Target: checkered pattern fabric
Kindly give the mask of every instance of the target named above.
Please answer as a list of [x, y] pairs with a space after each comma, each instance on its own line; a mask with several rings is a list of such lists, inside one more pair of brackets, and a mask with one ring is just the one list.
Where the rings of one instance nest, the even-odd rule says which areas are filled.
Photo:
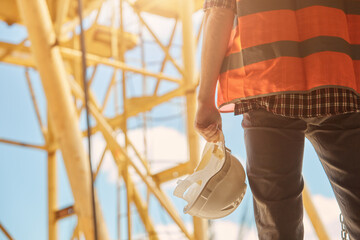
[[339, 88], [323, 88], [305, 93], [281, 94], [238, 101], [235, 105], [235, 115], [246, 113], [246, 112], [262, 108], [275, 114], [295, 118], [306, 118], [340, 114], [355, 112], [360, 112], [360, 96], [351, 90]]

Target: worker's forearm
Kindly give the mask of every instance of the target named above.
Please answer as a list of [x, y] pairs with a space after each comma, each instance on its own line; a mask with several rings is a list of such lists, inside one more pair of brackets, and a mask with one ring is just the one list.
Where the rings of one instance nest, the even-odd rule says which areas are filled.
[[227, 49], [235, 15], [231, 9], [221, 8], [214, 8], [206, 11], [204, 18], [204, 29], [201, 59], [201, 67], [200, 84], [198, 98], [199, 104], [214, 105], [216, 84], [222, 63], [224, 57]]

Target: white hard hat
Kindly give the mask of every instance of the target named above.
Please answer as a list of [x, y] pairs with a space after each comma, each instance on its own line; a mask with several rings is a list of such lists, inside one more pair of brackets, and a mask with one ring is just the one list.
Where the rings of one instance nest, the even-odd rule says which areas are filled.
[[193, 174], [189, 175], [186, 179], [178, 181], [178, 184], [174, 191], [174, 195], [187, 201], [188, 205], [184, 207], [184, 212], [193, 216], [209, 219], [213, 219], [225, 217], [234, 211], [239, 205], [242, 200], [246, 190], [245, 175], [244, 169], [239, 160], [232, 155], [230, 150], [226, 148], [223, 141], [216, 143], [206, 143], [200, 162]]

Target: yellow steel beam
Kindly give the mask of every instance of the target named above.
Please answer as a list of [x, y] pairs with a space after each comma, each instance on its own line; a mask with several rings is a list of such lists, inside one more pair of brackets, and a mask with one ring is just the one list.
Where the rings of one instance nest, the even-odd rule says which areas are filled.
[[[136, 0], [134, 4], [135, 7], [141, 11], [149, 12], [149, 13], [158, 15], [164, 17], [170, 18], [174, 18], [175, 19], [180, 17], [180, 10], [179, 6], [182, 4], [183, 0], [150, 0], [152, 1], [146, 0]], [[204, 0], [192, 0], [194, 3], [194, 11], [196, 11], [202, 8]]]
[[[13, 0], [0, 0], [0, 20], [4, 20], [10, 25], [16, 23], [22, 24], [20, 17], [18, 8], [18, 4]], [[77, 25], [79, 24], [79, 19], [77, 15], [77, 8], [76, 10], [77, 4], [70, 4], [68, 17], [67, 19], [65, 14], [65, 19], [62, 21], [70, 21], [64, 27], [63, 32], [66, 30], [70, 31]], [[46, 1], [49, 6], [48, 8], [52, 16], [52, 20], [56, 20], [58, 14], [65, 10], [61, 10], [58, 8], [63, 8], [62, 3], [65, 5], [64, 0], [46, 0]], [[100, 8], [101, 3], [102, 4], [103, 0], [84, 0], [84, 16], [87, 16], [93, 11]]]
[[[129, 184], [131, 178], [129, 170], [129, 161], [125, 161], [125, 167], [122, 171], [126, 186], [127, 209], [127, 221], [128, 227], [127, 231], [128, 235], [128, 239], [132, 239], [132, 225], [131, 204], [133, 197], [134, 188]], [[125, 71], [123, 68], [122, 73], [122, 90], [123, 110], [123, 114], [127, 120], [127, 104], [127, 84]], [[127, 149], [128, 145], [127, 130], [127, 121], [125, 120], [121, 127], [123, 130], [125, 145], [123, 149], [123, 154], [127, 156], [128, 152]], [[120, 6], [120, 30], [123, 37], [123, 28], [123, 0], [119, 0]], [[122, 44], [120, 47], [119, 61], [125, 62], [125, 50]], [[104, 133], [103, 134], [105, 137]]]
[[71, 239], [71, 240], [75, 240], [75, 239], [79, 240], [80, 238], [79, 233], [79, 229], [78, 224], [77, 224], [73, 231], [73, 233]]
[[[130, 66], [120, 61], [106, 58], [102, 57], [92, 54], [87, 54], [87, 61], [92, 64], [101, 64], [109, 66], [131, 72], [172, 82], [180, 84], [182, 83], [182, 80], [177, 78], [171, 77], [161, 73], [156, 73], [150, 72], [144, 69], [139, 69], [135, 67]], [[14, 49], [11, 53], [5, 56], [1, 61], [7, 63], [19, 65], [27, 67], [35, 67], [35, 62], [34, 64], [33, 58], [30, 53], [30, 48], [23, 46], [18, 46], [18, 45], [0, 42], [0, 54], [8, 49]], [[81, 55], [81, 51], [70, 48], [64, 47], [60, 47], [61, 52], [63, 56], [67, 60], [73, 60], [75, 59], [80, 60]]]
[[116, 197], [116, 222], [117, 234], [117, 238], [115, 239], [120, 240], [121, 238], [121, 201], [120, 203], [121, 197], [121, 192], [120, 175], [121, 175], [118, 171], [118, 178], [116, 184], [116, 192], [117, 190]]
[[141, 219], [144, 224], [145, 228], [149, 235], [149, 239], [153, 240], [157, 240], [158, 238], [155, 228], [148, 214], [146, 214], [147, 212], [148, 205], [146, 205], [141, 198], [141, 196], [131, 179], [132, 178], [125, 179], [124, 177], [124, 181], [129, 181], [125, 184], [127, 184], [127, 186], [131, 188], [133, 193], [133, 200]]
[[[118, 40], [118, 35], [119, 37], [118, 30], [116, 27], [116, 21], [115, 23], [116, 15], [116, 0], [113, 0], [112, 2], [113, 6], [112, 6], [111, 25], [111, 39], [110, 37], [111, 45], [111, 54], [114, 59], [119, 59]], [[122, 25], [121, 27], [120, 25], [121, 31], [120, 37], [121, 36], [120, 42], [124, 41], [123, 40], [123, 32]], [[122, 11], [120, 11], [120, 18], [122, 18]], [[119, 46], [122, 48], [123, 44]], [[122, 52], [121, 50], [121, 54], [122, 56]]]
[[[108, 125], [105, 119], [101, 114], [100, 111], [101, 111], [99, 105], [91, 91], [89, 91], [90, 103], [90, 109], [92, 114], [96, 114], [99, 115], [99, 119], [104, 123], [100, 125], [98, 125], [102, 128], [106, 128], [106, 131], [111, 132], [112, 132], [112, 130]], [[73, 95], [77, 98], [82, 99], [84, 99], [84, 94], [79, 84], [73, 80], [70, 79], [69, 81], [72, 91]], [[114, 141], [107, 141], [108, 147], [110, 151], [111, 151], [113, 155], [117, 155], [116, 150], [114, 153]], [[124, 161], [124, 159], [119, 158], [115, 158], [116, 162], [117, 160], [118, 168]], [[94, 132], [95, 131], [90, 132], [93, 134]], [[83, 135], [85, 135], [84, 132]], [[112, 145], [112, 147], [109, 146]], [[118, 170], [121, 171], [121, 169]]]
[[[70, 21], [66, 22], [66, 25], [62, 26], [61, 33], [62, 36], [66, 35], [68, 32], [72, 32], [79, 24], [79, 17], [77, 13], [76, 5], [75, 4], [76, 7], [73, 7], [69, 9], [68, 14], [68, 19], [70, 19]], [[83, 16], [86, 17], [92, 12], [97, 9], [100, 11], [102, 3], [105, 1], [103, 0], [93, 0], [91, 1], [85, 1], [84, 3]], [[66, 18], [65, 21], [67, 20]]]
[[189, 161], [180, 164], [176, 166], [165, 170], [156, 174], [152, 175], [152, 177], [157, 184], [161, 184], [168, 181], [178, 178], [184, 175], [192, 173], [193, 169], [190, 169], [189, 166], [190, 166]]
[[104, 159], [106, 153], [108, 149], [108, 147], [106, 146], [103, 152], [99, 161], [99, 163], [96, 170], [94, 174], [94, 183], [98, 175], [99, 171]]
[[[128, 138], [129, 137], [125, 136], [125, 139], [127, 143], [133, 150], [135, 154], [142, 164], [145, 169], [147, 174], [150, 175], [150, 170], [149, 166], [147, 162], [141, 155], [133, 144]], [[101, 110], [96, 100], [94, 95], [90, 90], [89, 92], [91, 104], [95, 107], [96, 110], [102, 112], [104, 108], [104, 105]], [[73, 93], [74, 93], [75, 97], [81, 97], [79, 86], [77, 85], [72, 81], [70, 81]], [[84, 136], [86, 136], [87, 132], [85, 131], [83, 132]], [[104, 156], [102, 156], [101, 160], [102, 160]], [[108, 89], [107, 93], [109, 91]], [[102, 153], [105, 154], [105, 153], [106, 152]], [[107, 148], [104, 150], [105, 151]], [[100, 168], [100, 163], [99, 166]]]
[[10, 25], [20, 21], [20, 15], [19, 17], [17, 6], [15, 1], [11, 0], [1, 0], [0, 3], [0, 20], [4, 20], [6, 23]]
[[128, 161], [135, 171], [140, 177], [147, 186], [148, 188], [154, 195], [170, 216], [187, 238], [191, 239], [195, 239], [187, 230], [183, 222], [177, 212], [175, 208], [164, 192], [159, 188], [158, 187], [152, 179], [145, 176], [131, 160], [132, 159], [128, 159]]
[[19, 65], [27, 67], [35, 67], [35, 64], [31, 55], [30, 50], [29, 48], [23, 45], [19, 44], [14, 44], [2, 42], [0, 42], [0, 54], [6, 54], [0, 61], [3, 62], [11, 64]]
[[9, 48], [8, 48], [0, 54], [0, 61], [1, 61], [12, 52], [15, 50], [19, 49], [19, 48], [24, 46], [24, 44], [27, 40], [28, 39], [24, 39], [22, 42], [16, 45], [14, 45]]
[[46, 0], [46, 5], [47, 3], [49, 13], [51, 18], [51, 21], [54, 22], [56, 14], [56, 6], [57, 8], [55, 0]]
[[74, 206], [70, 206], [62, 209], [60, 209], [55, 212], [55, 216], [56, 220], [60, 220], [66, 218], [75, 214], [76, 214], [75, 211]]
[[28, 86], [31, 96], [32, 101], [36, 115], [40, 128], [44, 138], [46, 138], [45, 137], [47, 130], [44, 126], [42, 121], [39, 109], [35, 95], [35, 93], [34, 93], [30, 77], [28, 70], [28, 68], [25, 72], [25, 74]]
[[46, 146], [42, 146], [31, 144], [25, 143], [9, 140], [4, 139], [0, 139], [0, 143], [4, 143], [9, 144], [20, 146], [26, 147], [33, 148], [41, 150], [47, 150], [47, 147]]
[[[182, 96], [188, 91], [195, 91], [195, 87], [186, 88], [184, 87], [180, 87], [170, 92], [158, 97], [151, 97], [153, 98], [147, 97], [143, 98], [144, 101], [147, 101], [147, 103], [142, 105], [139, 105], [139, 101], [131, 107], [128, 108], [127, 117], [132, 117], [137, 115], [140, 113], [151, 110], [153, 108], [176, 97]], [[124, 120], [124, 116], [121, 114], [113, 118], [109, 119], [109, 124], [114, 128], [119, 128]], [[127, 101], [131, 104], [131, 100]]]
[[95, 77], [98, 67], [97, 63], [94, 67], [92, 74], [89, 80], [88, 81], [88, 88], [89, 86], [89, 89], [92, 84], [95, 78]]
[[[116, 152], [117, 156], [121, 156], [126, 159], [127, 162], [133, 167], [136, 172], [147, 186], [149, 190], [153, 193], [160, 203], [169, 214], [170, 216], [179, 227], [186, 237], [190, 238], [188, 239], [193, 239], [193, 238], [188, 232], [180, 217], [176, 211], [175, 208], [168, 199], [166, 195], [161, 191], [152, 179], [144, 175], [125, 153], [123, 149], [121, 147], [111, 135], [111, 132], [108, 132], [105, 130], [111, 127], [104, 125], [103, 132], [104, 136], [108, 141], [113, 142], [112, 146], [116, 147], [117, 148], [112, 151]], [[100, 119], [96, 117], [93, 115], [95, 118]]]
[[62, 26], [65, 20], [69, 10], [70, 4], [70, 0], [63, 0], [61, 1], [57, 1], [56, 11], [55, 28], [55, 32], [58, 37], [61, 33]]
[[[169, 42], [166, 47], [166, 48], [170, 49], [171, 45], [172, 45], [176, 30], [178, 21], [176, 20], [171, 34], [170, 37]], [[168, 55], [165, 55], [164, 59], [163, 59], [161, 67], [159, 72], [163, 72], [165, 68], [166, 63], [168, 60]], [[160, 79], [157, 79], [157, 80], [156, 87], [155, 85], [153, 96], [157, 95], [158, 90], [160, 83]]]
[[[133, 117], [143, 112], [149, 111], [153, 108], [176, 97], [183, 96], [186, 92], [191, 91], [195, 91], [196, 85], [188, 88], [180, 87], [170, 92], [158, 97], [151, 96], [149, 97], [138, 98], [138, 101], [133, 101], [130, 99], [126, 100], [130, 105], [131, 103], [131, 107], [128, 107], [127, 118]], [[123, 114], [119, 114], [119, 115], [107, 120], [111, 127], [115, 129], [121, 128], [123, 126], [123, 122], [126, 118]], [[100, 130], [98, 125], [91, 129], [91, 133], [93, 134]], [[84, 131], [83, 136], [87, 135], [86, 131]], [[144, 102], [147, 104], [139, 104]]]
[[58, 207], [57, 194], [57, 166], [56, 149], [56, 145], [55, 138], [51, 121], [51, 120], [48, 116], [48, 131], [46, 135], [46, 142], [48, 150], [47, 168], [48, 172], [47, 171], [48, 183], [48, 240], [58, 240], [57, 232], [58, 233], [57, 225], [56, 212]]
[[103, 102], [101, 109], [101, 113], [102, 112], [105, 110], [111, 90], [115, 83], [117, 75], [117, 71], [115, 68], [111, 79], [111, 80], [105, 93], [104, 99]]
[[[91, 54], [86, 54], [87, 60], [90, 63], [96, 63], [105, 65], [121, 69], [127, 71], [136, 73], [151, 77], [158, 78], [170, 81], [176, 83], [181, 83], [182, 81], [183, 80], [161, 74], [153, 73], [143, 69], [139, 69], [134, 67], [132, 67], [120, 61], [110, 59]], [[70, 59], [77, 58], [78, 60], [81, 56], [81, 52], [79, 50], [75, 50], [70, 48], [60, 47], [61, 52], [64, 57]]]
[[[179, 227], [186, 237], [193, 240], [193, 236], [189, 233], [180, 217], [177, 212], [175, 208], [169, 200], [167, 196], [163, 192], [156, 184], [154, 180], [150, 177], [143, 174], [140, 170], [127, 155], [125, 150], [120, 146], [113, 134], [113, 130], [111, 127], [97, 109], [91, 101], [89, 107], [91, 113], [97, 122], [99, 129], [102, 133], [107, 142], [109, 148], [117, 161], [116, 162], [119, 166], [120, 170], [118, 171], [123, 171], [123, 167], [124, 163], [129, 164], [135, 171], [139, 175], [142, 180], [147, 186], [149, 190], [153, 193], [160, 203], [169, 214], [170, 216]], [[71, 86], [75, 95], [81, 99], [81, 97], [83, 94], [79, 85], [75, 81], [71, 81]]]
[[126, 161], [125, 166], [125, 168], [121, 171], [124, 173], [122, 173], [125, 183], [126, 187], [127, 211], [127, 229], [128, 239], [132, 239], [132, 221], [131, 204], [133, 200], [133, 198], [134, 186], [132, 186], [129, 184], [131, 177], [129, 171], [128, 165], [128, 161]]
[[127, 140], [128, 141], [128, 145], [132, 148], [135, 154], [140, 161], [143, 165], [144, 169], [145, 168], [147, 175], [150, 175], [151, 173], [150, 168], [147, 161], [143, 158], [136, 148], [131, 141]]
[[[85, 31], [85, 38], [87, 49], [87, 53], [97, 55], [102, 57], [109, 58], [113, 57], [114, 52], [113, 51], [112, 44], [117, 44], [113, 47], [117, 47], [116, 51], [119, 53], [119, 49], [122, 47], [124, 51], [132, 49], [136, 46], [138, 41], [137, 36], [131, 33], [122, 31], [121, 32], [117, 31], [117, 35], [114, 36], [112, 28], [108, 26], [93, 24], [90, 28]], [[59, 45], [63, 47], [71, 47], [73, 46], [72, 42], [74, 41], [79, 42], [79, 35], [75, 33], [72, 36], [72, 38], [62, 39], [59, 40]], [[114, 41], [117, 43], [113, 43], [113, 39], [114, 37], [120, 41]], [[76, 46], [75, 49], [80, 51], [80, 46]]]
[[163, 51], [165, 55], [174, 66], [181, 75], [184, 75], [184, 71], [183, 70], [176, 62], [170, 54], [169, 49], [163, 45], [159, 39], [146, 22], [142, 17], [140, 13], [141, 12], [138, 12], [136, 8], [134, 8], [135, 12], [137, 15], [140, 21], [146, 28], [155, 40], [159, 46]]
[[[82, 77], [80, 74], [81, 68], [80, 64], [75, 62], [72, 67], [72, 69], [74, 73], [74, 77], [76, 81], [82, 85], [83, 85], [81, 78]], [[94, 80], [98, 65], [95, 65], [91, 76], [89, 80], [88, 81], [88, 87], [90, 90], [90, 87]], [[77, 109], [77, 115], [79, 119], [81, 114], [81, 113], [84, 108], [85, 108], [84, 104], [81, 104]], [[74, 101], [76, 102], [76, 95]], [[87, 133], [87, 130], [84, 131]], [[85, 134], [84, 136], [86, 136]]]
[[204, 18], [201, 22], [197, 35], [196, 40], [196, 46], [198, 46], [198, 44], [199, 44], [202, 31], [204, 23]]
[[323, 224], [311, 199], [311, 195], [305, 183], [304, 188], [304, 189], [302, 194], [304, 207], [310, 219], [316, 233], [319, 239], [324, 240], [328, 240], [330, 239]]
[[[171, 77], [161, 73], [156, 73], [150, 72], [144, 69], [139, 69], [135, 67], [130, 66], [120, 61], [106, 58], [102, 57], [92, 54], [87, 54], [87, 61], [92, 64], [101, 64], [124, 70], [130, 72], [136, 73], [155, 78], [165, 80], [176, 83], [181, 84], [182, 80], [177, 78]], [[27, 67], [36, 67], [32, 57], [30, 53], [30, 48], [23, 46], [18, 46], [18, 45], [0, 42], [0, 54], [7, 49], [14, 49], [11, 53], [4, 57], [1, 61], [7, 63], [19, 65]], [[75, 59], [80, 60], [81, 55], [81, 51], [70, 48], [64, 47], [60, 47], [61, 52], [63, 56], [66, 60], [71, 60]]]
[[0, 229], [5, 235], [9, 240], [13, 240], [13, 238], [12, 237], [2, 224], [0, 222]]
[[[195, 69], [195, 40], [193, 36], [192, 21], [192, 15], [193, 3], [192, 5], [193, 0], [184, 0], [181, 5], [182, 9], [181, 13], [183, 40], [183, 57], [185, 71], [184, 80], [186, 86], [192, 86], [197, 84]], [[187, 124], [188, 146], [190, 154], [190, 160], [193, 170], [196, 167], [199, 161], [199, 136], [196, 132], [194, 126], [195, 115], [196, 109], [196, 93], [194, 87], [193, 91], [189, 91], [185, 93], [186, 97], [187, 111]]]
[[[195, 42], [193, 30], [192, 15], [194, 7], [193, 4], [194, 4], [193, 0], [183, 0], [180, 4], [180, 16], [182, 23], [183, 49], [183, 62], [185, 75], [184, 76], [184, 81], [187, 86], [191, 86], [197, 83], [195, 69], [196, 64], [195, 59]], [[190, 155], [190, 168], [194, 170], [199, 161], [199, 137], [194, 128], [194, 124], [196, 108], [196, 91], [190, 91], [186, 93], [187, 117], [187, 125], [188, 147]], [[195, 239], [200, 240], [204, 240], [208, 239], [207, 228], [207, 221], [196, 217], [193, 218], [194, 226], [194, 235]]]
[[[82, 141], [82, 138], [75, 109], [72, 100], [71, 91], [68, 84], [65, 68], [60, 53], [59, 49], [56, 45], [56, 39], [48, 9], [45, 0], [17, 0], [17, 4], [19, 8], [23, 21], [26, 25], [31, 45], [33, 56], [36, 61], [36, 65], [41, 77], [47, 100], [50, 115], [63, 157], [75, 201], [76, 211], [78, 215], [81, 230], [83, 231], [87, 240], [94, 240], [93, 217], [91, 198], [91, 187], [90, 168]], [[99, 226], [99, 237], [104, 240], [109, 238], [99, 206], [96, 206]]]

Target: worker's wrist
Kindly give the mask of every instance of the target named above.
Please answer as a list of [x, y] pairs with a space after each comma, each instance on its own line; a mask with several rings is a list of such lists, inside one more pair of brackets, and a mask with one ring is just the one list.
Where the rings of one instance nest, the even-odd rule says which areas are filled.
[[199, 107], [216, 108], [215, 103], [214, 97], [204, 96], [206, 97], [200, 97], [199, 95], [198, 99], [198, 103]]

